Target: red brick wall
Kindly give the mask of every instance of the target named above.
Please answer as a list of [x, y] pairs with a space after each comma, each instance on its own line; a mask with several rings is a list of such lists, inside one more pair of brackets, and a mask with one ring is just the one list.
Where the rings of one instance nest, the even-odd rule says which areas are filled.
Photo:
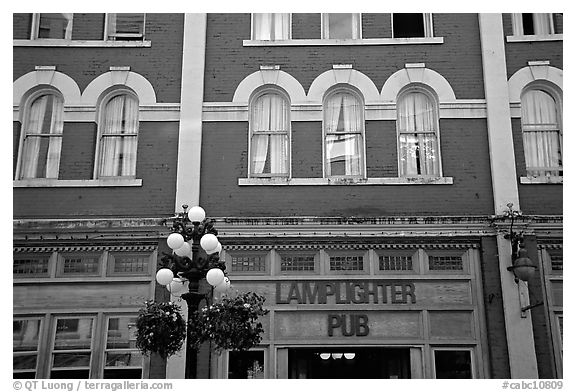
[[[444, 175], [454, 177], [454, 185], [344, 186], [238, 186], [238, 178], [246, 178], [248, 161], [247, 151], [248, 139], [248, 125], [244, 122], [205, 122], [203, 129], [201, 187], [200, 203], [210, 216], [319, 216], [454, 215], [485, 215], [493, 213], [493, 206], [485, 119], [460, 120], [444, 119], [441, 123], [441, 145]], [[292, 148], [294, 177], [321, 176], [322, 171], [321, 152], [321, 126], [319, 122], [294, 122]], [[395, 134], [393, 121], [368, 121], [367, 126], [367, 139], [370, 143], [367, 153], [368, 174], [376, 173], [397, 176]]]
[[[435, 35], [444, 38], [444, 44], [412, 45], [347, 46], [243, 47], [242, 41], [251, 38], [250, 14], [208, 14], [207, 47], [205, 78], [205, 101], [230, 101], [237, 86], [246, 76], [258, 70], [261, 64], [274, 64], [297, 79], [307, 91], [314, 79], [323, 72], [332, 69], [333, 64], [352, 64], [355, 69], [367, 75], [380, 91], [388, 77], [408, 63], [424, 62], [426, 66], [438, 72], [448, 80], [455, 92], [457, 98], [484, 98], [478, 23], [477, 14], [439, 14], [434, 17], [434, 24]], [[320, 38], [320, 14], [295, 14], [293, 18], [293, 38]], [[375, 26], [376, 21], [387, 23], [382, 16], [367, 15], [367, 19], [363, 25], [369, 36], [385, 30], [385, 26]]]
[[[130, 66], [132, 71], [140, 74], [150, 81], [156, 93], [158, 102], [169, 103], [180, 103], [180, 92], [182, 65], [183, 25], [184, 14], [147, 14], [146, 39], [151, 41], [151, 47], [139, 48], [117, 47], [13, 47], [13, 80], [31, 71], [38, 65], [55, 65], [57, 70], [66, 74], [76, 81], [81, 91], [98, 76], [109, 71], [110, 66]], [[102, 14], [80, 14], [78, 23], [74, 19], [73, 38], [78, 39], [102, 39]], [[18, 29], [15, 22], [14, 33], [21, 34]], [[15, 21], [27, 18], [14, 16]]]
[[498, 251], [495, 237], [483, 237], [481, 245], [482, 249], [481, 258], [481, 265], [485, 312], [487, 336], [488, 341], [490, 372], [487, 378], [510, 378], [510, 373], [503, 305], [499, 268]]
[[[64, 188], [14, 188], [14, 218], [98, 217], [121, 216], [168, 216], [173, 214], [175, 197], [178, 135], [178, 123], [170, 122], [141, 122], [138, 142], [136, 176], [143, 181], [142, 187], [98, 187]], [[63, 145], [61, 175], [69, 179], [92, 179], [94, 124], [66, 124]], [[70, 146], [76, 150], [70, 152]]]

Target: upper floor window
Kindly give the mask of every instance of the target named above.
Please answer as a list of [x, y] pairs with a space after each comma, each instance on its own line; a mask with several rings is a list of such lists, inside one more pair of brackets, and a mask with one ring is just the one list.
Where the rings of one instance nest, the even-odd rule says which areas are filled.
[[327, 39], [361, 39], [361, 18], [359, 13], [327, 13], [322, 15], [322, 38]]
[[290, 39], [290, 13], [254, 13], [252, 16], [252, 36], [254, 40], [267, 40], [271, 41], [278, 40], [286, 40]]
[[554, 34], [553, 14], [549, 13], [517, 13], [512, 15], [514, 35], [547, 35]]
[[420, 91], [410, 90], [399, 97], [397, 105], [397, 121], [399, 156], [399, 176], [441, 176], [438, 134], [438, 121], [437, 108], [434, 100], [426, 93]]
[[110, 13], [106, 15], [106, 39], [109, 40], [125, 41], [136, 40], [143, 40], [145, 35], [145, 14], [141, 13]]
[[63, 124], [63, 98], [58, 94], [51, 92], [45, 93], [41, 92], [30, 100], [32, 104], [25, 106], [22, 133], [22, 140], [18, 175], [18, 179], [41, 178], [58, 178], [62, 140]]
[[250, 176], [256, 177], [289, 176], [289, 158], [290, 106], [288, 100], [279, 93], [274, 91], [267, 91], [253, 99], [251, 106], [250, 128], [251, 132], [250, 141]]
[[364, 175], [364, 104], [357, 94], [347, 89], [337, 89], [326, 97], [324, 104], [325, 177], [338, 176], [349, 176], [360, 177]]
[[433, 37], [432, 18], [432, 14], [428, 13], [392, 13], [393, 37], [396, 38], [427, 37]]
[[33, 14], [32, 31], [31, 39], [65, 39], [70, 40], [72, 36], [73, 13], [42, 13], [40, 14]]
[[137, 98], [131, 93], [123, 92], [112, 96], [104, 102], [99, 124], [99, 133], [98, 162], [96, 174], [98, 178], [104, 177], [123, 176], [135, 176], [136, 165], [137, 140], [139, 125], [139, 106]]
[[539, 89], [529, 89], [521, 96], [522, 129], [526, 166], [528, 176], [562, 176], [562, 144], [561, 115], [558, 102], [548, 93]]

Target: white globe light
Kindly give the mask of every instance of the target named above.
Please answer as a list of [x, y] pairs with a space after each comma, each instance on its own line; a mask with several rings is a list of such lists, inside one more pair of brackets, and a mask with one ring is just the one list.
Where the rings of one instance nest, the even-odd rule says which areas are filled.
[[183, 281], [183, 280], [178, 278], [174, 278], [171, 283], [167, 286], [168, 291], [173, 295], [175, 296], [179, 296], [180, 295], [186, 291], [186, 285], [187, 281]]
[[344, 353], [344, 357], [349, 360], [354, 359], [355, 357], [355, 353]]
[[173, 233], [169, 235], [167, 239], [167, 243], [170, 248], [174, 250], [179, 249], [184, 243], [184, 238], [181, 234], [177, 233]]
[[333, 359], [341, 359], [343, 355], [342, 353], [332, 353], [331, 355]]
[[225, 278], [224, 275], [223, 271], [219, 268], [212, 268], [207, 272], [206, 279], [211, 286], [216, 286], [223, 282], [224, 278]]
[[167, 285], [171, 283], [174, 277], [173, 273], [170, 269], [166, 268], [162, 268], [157, 272], [156, 277], [156, 281], [161, 285]]
[[213, 254], [218, 253], [222, 250], [222, 246], [218, 241], [217, 247], [210, 251], [206, 251], [207, 254]]
[[228, 277], [225, 277], [222, 282], [218, 285], [214, 287], [214, 290], [218, 292], [223, 292], [227, 291], [230, 287], [231, 285], [230, 281]]
[[184, 242], [181, 247], [175, 250], [176, 255], [183, 257], [190, 255], [191, 249], [190, 243]]
[[199, 206], [193, 206], [188, 212], [188, 217], [191, 222], [202, 222], [205, 218], [206, 214], [203, 208]]
[[201, 238], [200, 243], [201, 247], [208, 253], [211, 252], [217, 248], [219, 242], [218, 241], [217, 237], [213, 234], [206, 234]]
[[331, 355], [329, 354], [331, 353], [320, 353], [320, 358], [324, 360], [325, 360], [329, 359]]

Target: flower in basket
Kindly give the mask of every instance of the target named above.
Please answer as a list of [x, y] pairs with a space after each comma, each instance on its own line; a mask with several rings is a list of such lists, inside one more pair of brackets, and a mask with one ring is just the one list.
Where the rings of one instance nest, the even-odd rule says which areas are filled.
[[257, 319], [270, 311], [263, 309], [264, 297], [252, 292], [248, 292], [234, 297], [225, 297], [219, 302], [211, 305], [193, 313], [188, 325], [188, 335], [192, 346], [197, 347], [202, 343], [209, 340], [213, 342], [217, 351], [227, 350], [238, 351], [245, 351], [261, 342], [261, 335], [264, 331], [262, 324]]
[[186, 323], [180, 313], [180, 307], [172, 302], [164, 303], [159, 303], [152, 300], [145, 302], [145, 307], [140, 309], [136, 324], [137, 328], [136, 337], [136, 346], [140, 351], [146, 355], [156, 351], [162, 358], [166, 358], [174, 354], [180, 350], [185, 339], [186, 333]]

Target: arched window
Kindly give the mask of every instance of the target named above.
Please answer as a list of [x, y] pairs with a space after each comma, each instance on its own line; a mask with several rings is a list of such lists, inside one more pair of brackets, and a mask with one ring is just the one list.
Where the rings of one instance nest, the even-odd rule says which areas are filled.
[[22, 139], [18, 179], [43, 178], [58, 178], [62, 140], [63, 124], [63, 107], [64, 101], [60, 94], [45, 91], [37, 94], [29, 100], [30, 104], [25, 106], [22, 134]]
[[136, 166], [137, 140], [139, 125], [139, 105], [136, 96], [131, 93], [126, 92], [122, 92], [111, 95], [104, 100], [100, 116], [99, 128], [98, 155], [96, 177], [99, 178], [104, 177], [135, 176]]
[[399, 175], [403, 177], [410, 176], [441, 176], [440, 154], [439, 147], [437, 107], [435, 101], [429, 94], [422, 91], [412, 89], [400, 95], [397, 104], [397, 123], [399, 154]]
[[325, 162], [325, 177], [341, 176], [360, 177], [364, 176], [364, 105], [359, 96], [351, 90], [342, 88], [329, 93], [324, 101], [324, 136], [325, 146], [324, 150]]
[[527, 175], [536, 177], [545, 176], [562, 176], [562, 145], [561, 116], [556, 99], [546, 91], [539, 89], [529, 89], [522, 95], [521, 100], [522, 129]]
[[289, 145], [290, 123], [290, 105], [287, 99], [281, 94], [275, 91], [267, 90], [255, 97], [251, 103], [250, 130], [250, 177], [273, 177], [289, 175]]

